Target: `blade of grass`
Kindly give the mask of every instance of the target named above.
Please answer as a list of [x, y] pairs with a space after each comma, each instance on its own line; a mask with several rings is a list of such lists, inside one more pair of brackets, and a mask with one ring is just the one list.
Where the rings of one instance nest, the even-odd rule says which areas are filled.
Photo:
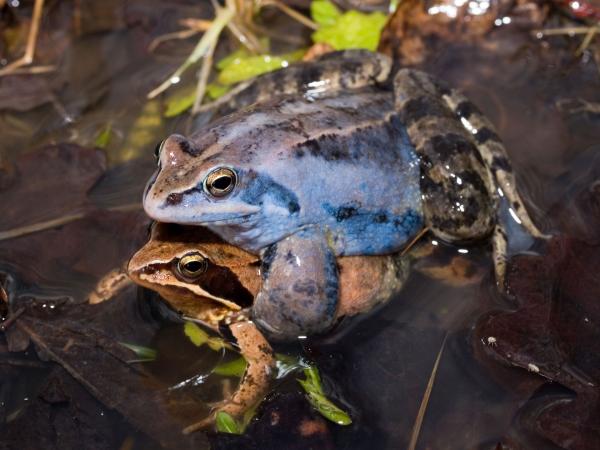
[[216, 45], [221, 32], [234, 17], [235, 10], [228, 6], [226, 8], [218, 7], [215, 18], [212, 23], [209, 29], [205, 32], [192, 52], [184, 62], [160, 85], [147, 95], [148, 100], [154, 98], [174, 84], [179, 82], [181, 75], [191, 66], [196, 63], [205, 55], [212, 45]]
[[427, 385], [420, 406], [411, 434], [411, 438], [408, 446], [408, 450], [415, 450], [418, 440], [421, 428], [436, 377], [442, 354], [445, 347], [447, 337], [446, 333], [439, 350]]

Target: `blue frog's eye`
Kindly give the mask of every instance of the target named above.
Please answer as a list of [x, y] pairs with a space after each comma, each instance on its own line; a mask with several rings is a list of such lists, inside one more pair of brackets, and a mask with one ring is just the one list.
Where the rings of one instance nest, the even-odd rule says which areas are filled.
[[160, 163], [160, 154], [164, 145], [165, 141], [166, 140], [163, 140], [156, 145], [154, 152], [155, 157], [158, 163], [159, 161]]
[[207, 194], [213, 197], [223, 197], [232, 192], [236, 185], [237, 181], [237, 174], [232, 168], [222, 167], [212, 170], [206, 177], [204, 183], [204, 189]]

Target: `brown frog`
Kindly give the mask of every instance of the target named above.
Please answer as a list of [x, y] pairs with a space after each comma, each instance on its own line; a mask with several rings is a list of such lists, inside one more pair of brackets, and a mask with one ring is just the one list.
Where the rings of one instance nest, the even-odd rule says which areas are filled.
[[[261, 261], [258, 257], [225, 242], [206, 228], [171, 224], [154, 223], [149, 241], [131, 259], [128, 266], [128, 274], [134, 282], [157, 292], [176, 310], [188, 318], [200, 321], [217, 332], [227, 328], [239, 350], [248, 363], [246, 371], [234, 393], [216, 409], [238, 417], [246, 410], [260, 401], [267, 392], [275, 370], [275, 360], [270, 345], [249, 318], [252, 304], [261, 287]], [[335, 315], [338, 319], [368, 311], [390, 299], [402, 286], [408, 275], [408, 259], [397, 255], [369, 256], [342, 257], [338, 259], [340, 278], [339, 304]]]

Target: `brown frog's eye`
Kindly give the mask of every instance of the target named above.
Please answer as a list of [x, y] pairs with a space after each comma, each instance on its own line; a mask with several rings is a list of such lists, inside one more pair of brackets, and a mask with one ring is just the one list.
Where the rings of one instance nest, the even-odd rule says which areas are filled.
[[176, 269], [179, 275], [186, 280], [193, 280], [197, 278], [207, 271], [208, 267], [208, 261], [204, 256], [197, 252], [192, 252], [185, 255], [179, 259], [176, 265]]
[[154, 152], [155, 157], [158, 163], [159, 161], [160, 163], [160, 154], [164, 145], [165, 141], [163, 140], [156, 145]]
[[233, 169], [222, 167], [223, 168], [218, 168], [210, 172], [205, 179], [204, 184], [204, 188], [205, 192], [213, 197], [223, 197], [229, 194], [234, 189], [237, 182], [237, 174]]

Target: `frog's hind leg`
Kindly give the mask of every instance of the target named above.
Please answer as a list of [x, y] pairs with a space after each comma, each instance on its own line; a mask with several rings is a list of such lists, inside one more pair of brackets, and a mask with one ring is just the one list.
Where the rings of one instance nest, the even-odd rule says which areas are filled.
[[263, 74], [242, 83], [219, 99], [201, 106], [197, 112], [213, 111], [220, 115], [225, 115], [255, 103], [260, 103], [278, 96], [291, 95], [304, 95], [308, 97], [318, 97], [340, 89], [349, 90], [370, 86], [376, 83], [381, 83], [388, 79], [391, 69], [391, 60], [383, 54], [357, 49], [327, 53], [313, 61], [306, 61], [295, 63], [286, 68]]
[[443, 97], [453, 111], [457, 114], [465, 128], [472, 133], [480, 153], [486, 165], [489, 169], [499, 190], [497, 195], [505, 196], [509, 204], [511, 216], [534, 237], [543, 238], [547, 237], [536, 226], [531, 219], [517, 190], [515, 177], [503, 143], [497, 134], [493, 125], [479, 110], [473, 103], [457, 90], [449, 89]]
[[460, 123], [453, 112], [442, 98], [442, 94], [446, 91], [429, 75], [419, 71], [408, 69], [401, 69], [396, 75], [394, 81], [394, 89], [396, 97], [396, 108], [419, 158], [421, 170], [420, 186], [423, 209], [426, 225], [436, 236], [448, 242], [464, 242], [480, 240], [491, 234], [495, 224], [495, 202], [493, 196], [493, 187], [488, 170], [482, 160], [471, 134]]

